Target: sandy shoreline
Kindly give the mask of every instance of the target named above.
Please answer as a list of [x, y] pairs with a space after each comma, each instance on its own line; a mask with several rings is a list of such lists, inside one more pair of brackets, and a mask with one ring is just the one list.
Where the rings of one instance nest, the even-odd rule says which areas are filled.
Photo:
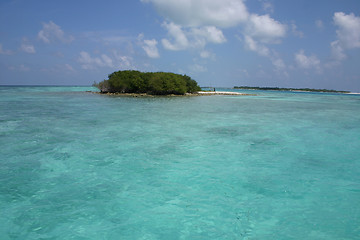
[[236, 92], [218, 91], [213, 91], [205, 92], [207, 91], [202, 91], [195, 93], [187, 93], [184, 95], [173, 95], [175, 94], [167, 95], [152, 95], [144, 93], [107, 93], [95, 92], [89, 91], [89, 92], [97, 94], [101, 94], [106, 95], [115, 96], [142, 97], [148, 97], [175, 96], [181, 97], [182, 96], [202, 96], [221, 95], [241, 95], [246, 96], [256, 95], [254, 94], [248, 94]]
[[252, 94], [247, 94], [236, 92], [219, 91], [217, 91], [213, 92], [215, 91], [204, 92], [206, 91], [201, 91], [196, 94], [203, 95], [254, 95]]

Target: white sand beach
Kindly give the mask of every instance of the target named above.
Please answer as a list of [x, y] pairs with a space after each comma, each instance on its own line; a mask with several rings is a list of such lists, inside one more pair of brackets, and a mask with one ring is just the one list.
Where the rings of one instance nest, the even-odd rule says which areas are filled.
[[208, 91], [210, 92], [206, 91], [201, 91], [196, 93], [199, 93], [197, 94], [204, 95], [248, 95], [250, 94], [246, 94], [237, 92], [219, 91]]

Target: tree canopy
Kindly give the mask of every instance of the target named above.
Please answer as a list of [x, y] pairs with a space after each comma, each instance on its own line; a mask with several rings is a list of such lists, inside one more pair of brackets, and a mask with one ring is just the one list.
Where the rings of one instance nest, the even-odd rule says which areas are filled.
[[186, 93], [193, 93], [201, 90], [196, 81], [192, 79], [189, 76], [166, 72], [143, 72], [132, 70], [126, 70], [124, 71], [120, 71], [114, 72], [108, 75], [109, 80], [105, 80], [99, 83], [95, 83], [94, 86], [98, 88], [103, 93], [145, 93], [155, 95], [169, 95], [167, 94], [183, 95]]

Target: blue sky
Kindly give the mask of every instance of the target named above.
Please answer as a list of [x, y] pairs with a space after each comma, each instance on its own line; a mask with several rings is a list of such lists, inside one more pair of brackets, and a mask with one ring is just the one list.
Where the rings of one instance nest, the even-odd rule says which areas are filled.
[[90, 0], [67, 1], [30, 0], [0, 0], [0, 84], [15, 85], [89, 85], [107, 78], [108, 74], [118, 70], [133, 69], [144, 71], [161, 71], [188, 74], [202, 86], [226, 87], [241, 86], [266, 86], [322, 88], [355, 91], [360, 93], [360, 0], [299, 0], [295, 1], [281, 0], [126, 0], [119, 1], [111, 0], [94, 1]]

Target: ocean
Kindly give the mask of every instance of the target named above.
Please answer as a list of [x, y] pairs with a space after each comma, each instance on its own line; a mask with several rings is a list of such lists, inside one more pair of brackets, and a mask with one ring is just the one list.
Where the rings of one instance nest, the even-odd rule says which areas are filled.
[[256, 94], [251, 96], [142, 97], [138, 98], [101, 95], [87, 92], [96, 90], [91, 87], [0, 87], [0, 240], [65, 239], [262, 239], [360, 239], [360, 95], [292, 92], [228, 90]]

